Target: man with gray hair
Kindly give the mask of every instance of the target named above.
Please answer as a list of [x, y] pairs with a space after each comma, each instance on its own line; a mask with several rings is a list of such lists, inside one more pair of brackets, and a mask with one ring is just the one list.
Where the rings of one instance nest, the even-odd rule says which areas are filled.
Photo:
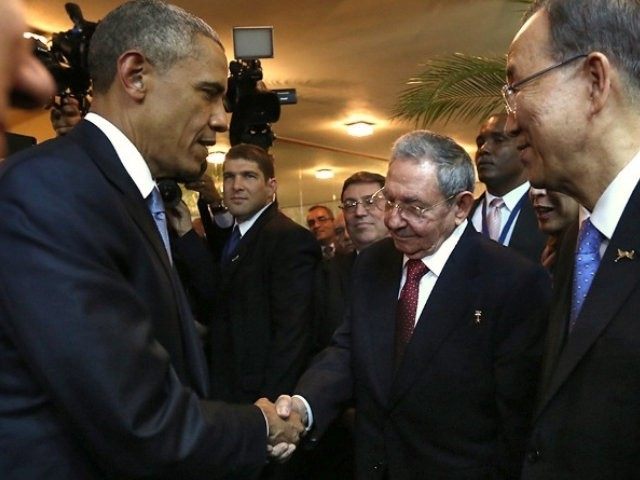
[[156, 0], [140, 0], [123, 4], [101, 20], [92, 39], [89, 62], [95, 84], [91, 113], [65, 136], [8, 158], [0, 168], [0, 210], [3, 220], [0, 241], [0, 479], [195, 478], [234, 477], [260, 469], [267, 457], [267, 441], [296, 440], [302, 425], [283, 424], [270, 403], [261, 399], [254, 405], [233, 405], [206, 400], [209, 388], [205, 358], [183, 290], [173, 268], [164, 208], [155, 180], [162, 178], [184, 179], [198, 175], [217, 133], [227, 130], [223, 99], [226, 86], [227, 62], [217, 34], [201, 20], [176, 7]]
[[477, 233], [466, 219], [473, 203], [474, 169], [468, 154], [451, 139], [427, 131], [415, 131], [400, 138], [394, 145], [384, 188], [373, 197], [374, 206], [382, 210], [391, 236], [365, 248], [359, 255], [352, 273], [352, 291], [345, 318], [327, 349], [321, 352], [299, 382], [293, 397], [282, 395], [275, 404], [281, 416], [297, 411], [308, 424], [310, 441], [315, 442], [348, 400], [354, 399], [356, 410], [356, 478], [363, 479], [463, 478], [467, 479], [516, 478], [521, 468], [536, 383], [549, 288], [548, 274], [540, 267]]
[[516, 138], [532, 185], [570, 195], [582, 206], [578, 222], [566, 233], [554, 274], [554, 300], [552, 304], [541, 384], [533, 421], [533, 431], [523, 471], [524, 479], [607, 479], [638, 478], [640, 471], [640, 321], [640, 124], [640, 2], [628, 0], [536, 0], [508, 53], [507, 83], [503, 90], [509, 117], [505, 128]]

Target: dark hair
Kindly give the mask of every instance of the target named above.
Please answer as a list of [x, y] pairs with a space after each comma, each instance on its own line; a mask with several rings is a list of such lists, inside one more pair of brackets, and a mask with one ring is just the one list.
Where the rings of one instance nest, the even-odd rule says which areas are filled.
[[273, 178], [275, 178], [275, 169], [273, 156], [259, 146], [243, 143], [231, 147], [225, 156], [225, 163], [227, 160], [242, 159], [256, 163], [258, 167], [263, 174], [266, 180]]
[[166, 71], [179, 60], [193, 53], [195, 35], [203, 35], [222, 45], [216, 32], [201, 19], [176, 6], [156, 0], [134, 0], [123, 4], [110, 12], [99, 23], [91, 40], [88, 57], [89, 68], [93, 82], [94, 91], [103, 92], [109, 90], [117, 71], [117, 60], [126, 50], [137, 49], [160, 71]]
[[555, 59], [560, 61], [575, 55], [586, 54], [595, 51], [603, 53], [617, 68], [626, 73], [628, 84], [636, 89], [640, 89], [640, 2], [627, 0], [536, 0], [525, 15], [525, 21], [539, 10], [546, 11], [550, 24], [551, 44], [554, 51], [550, 52]]
[[391, 162], [398, 160], [412, 160], [418, 162], [430, 162], [436, 166], [438, 183], [440, 190], [444, 197], [449, 197], [464, 191], [473, 191], [475, 182], [475, 173], [471, 159], [465, 150], [452, 139], [427, 130], [417, 130], [401, 136], [393, 145], [391, 157]]
[[380, 188], [384, 187], [385, 181], [385, 177], [379, 174], [366, 171], [361, 171], [355, 173], [346, 179], [343, 184], [341, 195], [341, 199], [343, 199], [344, 193], [347, 188], [351, 185], [355, 184], [368, 183], [377, 183], [380, 187]]
[[331, 219], [333, 220], [334, 219], [334, 215], [331, 209], [324, 205], [317, 204], [312, 206], [308, 209], [308, 212], [310, 212], [317, 209], [322, 209], [326, 211]]

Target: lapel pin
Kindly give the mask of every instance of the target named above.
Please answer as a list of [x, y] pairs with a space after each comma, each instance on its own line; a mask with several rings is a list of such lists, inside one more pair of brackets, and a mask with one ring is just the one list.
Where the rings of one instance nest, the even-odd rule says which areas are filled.
[[476, 324], [480, 324], [481, 322], [482, 311], [480, 310], [475, 310], [474, 317], [475, 317], [474, 321]]
[[620, 260], [625, 259], [634, 260], [635, 258], [635, 251], [633, 250], [628, 251], [620, 249], [617, 249], [617, 256], [615, 260], [613, 261], [616, 263]]

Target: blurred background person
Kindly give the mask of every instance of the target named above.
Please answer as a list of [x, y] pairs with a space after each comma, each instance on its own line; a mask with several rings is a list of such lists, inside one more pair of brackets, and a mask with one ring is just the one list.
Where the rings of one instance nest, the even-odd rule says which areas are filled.
[[547, 242], [541, 256], [541, 262], [549, 271], [553, 271], [555, 265], [557, 260], [557, 251], [569, 226], [578, 221], [579, 204], [572, 198], [565, 194], [532, 187], [529, 193], [530, 200], [536, 214], [539, 229], [547, 235]]
[[53, 79], [43, 66], [34, 56], [32, 50], [32, 43], [22, 37], [27, 28], [24, 13], [24, 6], [21, 0], [3, 0], [0, 4], [0, 158], [4, 157], [6, 145], [4, 134], [6, 130], [6, 117], [11, 101], [15, 106], [24, 107], [43, 106], [53, 94], [55, 90]]
[[334, 229], [336, 237], [336, 254], [344, 255], [352, 252], [355, 248], [347, 230], [344, 215], [345, 214], [341, 211], [335, 216], [334, 223]]
[[333, 257], [335, 253], [335, 247], [336, 237], [334, 221], [334, 215], [330, 208], [323, 205], [315, 205], [309, 208], [306, 219], [307, 225], [321, 246], [323, 259], [327, 260]]

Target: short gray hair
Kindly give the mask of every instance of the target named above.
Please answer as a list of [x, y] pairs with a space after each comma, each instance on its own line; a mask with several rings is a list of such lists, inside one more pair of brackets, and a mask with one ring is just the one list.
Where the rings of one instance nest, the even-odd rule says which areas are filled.
[[392, 146], [391, 162], [398, 160], [411, 160], [419, 163], [428, 162], [436, 166], [438, 185], [443, 196], [450, 197], [464, 191], [473, 192], [475, 181], [475, 173], [472, 160], [465, 150], [452, 139], [427, 130], [416, 130], [400, 137]]
[[640, 2], [628, 0], [536, 0], [525, 16], [525, 21], [538, 11], [543, 10], [547, 13], [550, 24], [551, 43], [553, 50], [550, 54], [559, 61], [581, 54], [587, 54], [593, 51], [603, 52], [614, 65], [626, 74], [628, 86], [637, 92], [640, 88]]
[[193, 51], [194, 39], [197, 35], [202, 35], [215, 41], [222, 47], [219, 37], [213, 29], [201, 19], [176, 6], [157, 0], [133, 0], [122, 5], [112, 11], [99, 22], [90, 44], [88, 61], [95, 92], [106, 92], [115, 78], [117, 67], [117, 60], [121, 54], [131, 49], [139, 50], [159, 71], [166, 71], [178, 60], [190, 55]]

